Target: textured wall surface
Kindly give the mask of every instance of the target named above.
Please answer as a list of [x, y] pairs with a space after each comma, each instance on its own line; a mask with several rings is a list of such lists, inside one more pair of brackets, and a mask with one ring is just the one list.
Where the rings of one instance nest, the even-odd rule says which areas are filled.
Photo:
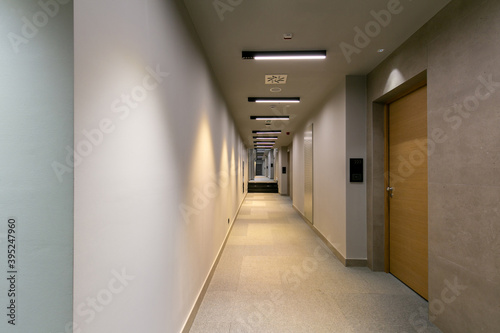
[[368, 134], [369, 166], [368, 220], [370, 264], [376, 269], [383, 268], [383, 129], [381, 122], [381, 106], [371, 103], [393, 91], [422, 71], [427, 71], [428, 94], [429, 212], [429, 311], [431, 319], [445, 332], [495, 332], [500, 325], [500, 217], [499, 203], [500, 199], [500, 56], [500, 3], [496, 1], [455, 0], [450, 4], [369, 75], [369, 130]]

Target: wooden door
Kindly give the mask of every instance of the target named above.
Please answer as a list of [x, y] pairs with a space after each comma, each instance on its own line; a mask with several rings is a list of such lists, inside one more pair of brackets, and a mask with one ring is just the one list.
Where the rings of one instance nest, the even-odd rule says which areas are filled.
[[423, 297], [428, 299], [428, 189], [427, 150], [427, 87], [423, 87], [388, 105], [388, 162], [389, 172], [387, 193], [389, 213], [389, 271], [395, 276]]

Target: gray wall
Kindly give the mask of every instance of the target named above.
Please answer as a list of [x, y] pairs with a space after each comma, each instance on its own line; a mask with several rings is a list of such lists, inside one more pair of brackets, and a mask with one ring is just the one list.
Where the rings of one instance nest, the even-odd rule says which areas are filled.
[[347, 259], [359, 259], [366, 260], [367, 256], [366, 237], [366, 176], [363, 176], [363, 183], [350, 183], [350, 158], [362, 158], [366, 163], [366, 76], [347, 76], [346, 81], [346, 187], [346, 233], [347, 255]]
[[[45, 10], [35, 1], [0, 1], [0, 57], [2, 65], [0, 76], [0, 157], [0, 259], [2, 271], [0, 282], [0, 332], [71, 332], [72, 310], [73, 250], [73, 171], [71, 167], [61, 168], [73, 146], [73, 7], [71, 1], [62, 1]], [[9, 218], [16, 218], [16, 266], [15, 297], [8, 297], [7, 292], [11, 287], [6, 278], [8, 238], [7, 223]], [[13, 298], [16, 303], [16, 326], [8, 324], [7, 307]], [[62, 172], [66, 179], [59, 178]]]
[[429, 316], [445, 332], [495, 332], [500, 325], [500, 214], [498, 203], [500, 199], [500, 83], [485, 82], [500, 82], [500, 1], [455, 0], [430, 21], [368, 76], [368, 167], [368, 256], [370, 266], [377, 270], [383, 269], [384, 216], [383, 211], [383, 118], [381, 105], [373, 102], [385, 102], [395, 93], [403, 92], [415, 76], [427, 77], [428, 90], [429, 192]]
[[[290, 169], [288, 165], [288, 147], [280, 147], [278, 153], [278, 157], [276, 161], [278, 180], [279, 193], [282, 195], [288, 195], [290, 194], [288, 190], [290, 185], [288, 182], [288, 176], [290, 172]], [[282, 173], [284, 166], [286, 169], [286, 173]]]

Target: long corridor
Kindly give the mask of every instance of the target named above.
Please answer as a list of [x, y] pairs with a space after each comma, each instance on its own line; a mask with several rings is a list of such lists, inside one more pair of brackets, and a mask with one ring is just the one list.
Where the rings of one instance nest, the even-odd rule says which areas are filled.
[[293, 209], [290, 199], [276, 194], [256, 194], [247, 195], [230, 235], [205, 297], [190, 332], [195, 333], [226, 333], [273, 332], [288, 333], [297, 332], [306, 333], [333, 332], [346, 333], [381, 332], [385, 333], [440, 332], [441, 331], [428, 321], [427, 302], [391, 275], [380, 272], [373, 272], [367, 268], [345, 268]]

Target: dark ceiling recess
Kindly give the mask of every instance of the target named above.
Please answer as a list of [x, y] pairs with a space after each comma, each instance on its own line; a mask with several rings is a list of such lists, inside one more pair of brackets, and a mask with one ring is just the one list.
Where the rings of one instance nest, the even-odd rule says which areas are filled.
[[250, 116], [250, 119], [255, 120], [289, 120], [290, 117], [288, 116]]
[[282, 131], [280, 130], [253, 130], [252, 133], [257, 134], [281, 134]]
[[276, 140], [279, 138], [276, 136], [265, 136], [262, 135], [258, 136], [253, 136], [253, 139], [266, 140]]
[[291, 59], [305, 59], [303, 60], [312, 59], [326, 59], [326, 50], [308, 50], [306, 51], [242, 51], [242, 59], [249, 60], [256, 59], [254, 60], [265, 59], [278, 59], [282, 60]]
[[248, 102], [262, 102], [277, 103], [284, 102], [295, 103], [300, 102], [300, 97], [248, 97]]

